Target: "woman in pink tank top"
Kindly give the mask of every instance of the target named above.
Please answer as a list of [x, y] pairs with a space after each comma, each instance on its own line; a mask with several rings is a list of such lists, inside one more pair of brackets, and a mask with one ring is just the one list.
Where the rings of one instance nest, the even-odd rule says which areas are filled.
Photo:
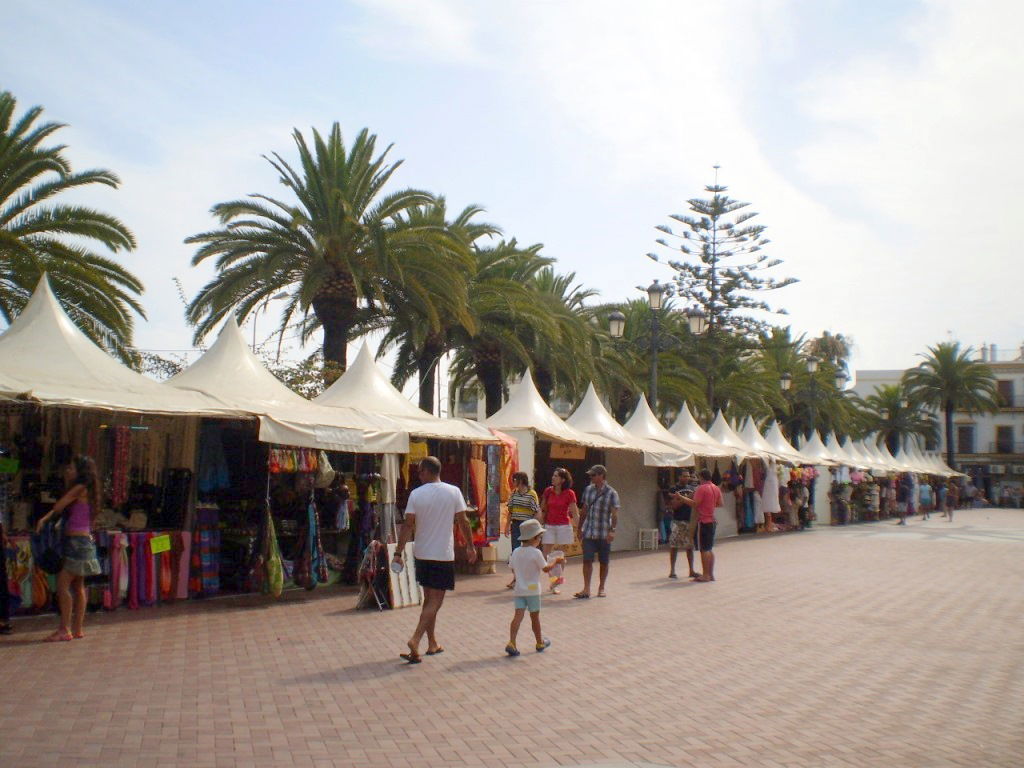
[[78, 456], [65, 468], [64, 477], [68, 490], [49, 512], [39, 520], [36, 531], [41, 531], [46, 523], [55, 516], [64, 516], [62, 547], [63, 563], [57, 578], [57, 594], [60, 611], [60, 628], [47, 638], [48, 642], [85, 638], [83, 628], [86, 605], [85, 577], [101, 573], [96, 547], [91, 534], [92, 525], [101, 504], [99, 480], [95, 462], [88, 456]]

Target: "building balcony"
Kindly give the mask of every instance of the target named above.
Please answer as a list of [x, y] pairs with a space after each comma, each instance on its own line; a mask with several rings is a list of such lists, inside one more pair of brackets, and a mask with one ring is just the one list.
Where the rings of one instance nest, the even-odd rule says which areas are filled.
[[1024, 454], [1024, 442], [1006, 441], [993, 441], [988, 444], [988, 453], [995, 455], [1017, 455]]

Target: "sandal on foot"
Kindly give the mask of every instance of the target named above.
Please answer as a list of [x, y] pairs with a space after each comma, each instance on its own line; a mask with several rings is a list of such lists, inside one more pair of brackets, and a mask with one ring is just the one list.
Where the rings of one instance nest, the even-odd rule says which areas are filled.
[[545, 637], [542, 642], [536, 644], [536, 650], [538, 653], [542, 652], [547, 649], [551, 645], [551, 641]]
[[73, 639], [71, 633], [58, 630], [43, 640], [46, 642], [61, 642], [70, 641]]
[[512, 644], [508, 644], [505, 648], [505, 652], [508, 656], [513, 657], [521, 656], [521, 652]]
[[73, 633], [72, 637], [74, 638], [72, 639], [84, 639], [85, 635], [84, 631], [80, 631], [82, 632]]
[[434, 650], [428, 650], [425, 655], [430, 656], [438, 655], [444, 653], [444, 648], [440, 646]]
[[408, 653], [399, 654], [401, 659], [405, 660], [407, 664], [417, 664], [422, 662], [422, 658], [418, 654]]
[[600, 598], [605, 598], [607, 597], [607, 593], [603, 590], [598, 592], [597, 597]]
[[581, 600], [588, 599], [591, 597], [588, 593], [579, 592], [574, 594], [574, 599]]

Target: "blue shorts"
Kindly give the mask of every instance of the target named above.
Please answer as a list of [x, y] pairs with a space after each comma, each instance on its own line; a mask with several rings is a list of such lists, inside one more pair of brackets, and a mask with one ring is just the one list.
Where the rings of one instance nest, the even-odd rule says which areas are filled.
[[583, 562], [593, 562], [596, 556], [601, 564], [607, 565], [610, 560], [611, 545], [607, 538], [597, 539], [585, 538], [582, 542]]
[[538, 613], [541, 609], [541, 596], [539, 595], [519, 596], [515, 596], [515, 609], [527, 611], [531, 613]]

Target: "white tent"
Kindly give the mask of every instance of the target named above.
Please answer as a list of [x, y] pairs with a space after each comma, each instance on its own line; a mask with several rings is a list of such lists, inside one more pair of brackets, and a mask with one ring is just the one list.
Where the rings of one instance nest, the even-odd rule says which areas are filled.
[[878, 450], [891, 472], [902, 472], [907, 470], [903, 463], [894, 457], [884, 442], [878, 444]]
[[724, 445], [732, 451], [732, 455], [738, 463], [748, 458], [759, 458], [761, 454], [745, 442], [728, 423], [722, 412], [719, 410], [714, 421], [708, 430], [708, 434], [719, 443]]
[[160, 386], [167, 391], [177, 393], [201, 393], [218, 399], [237, 411], [257, 416], [260, 423], [259, 437], [263, 442], [361, 453], [408, 453], [408, 434], [405, 429], [387, 417], [350, 408], [326, 407], [312, 403], [291, 390], [270, 373], [254, 355], [245, 341], [235, 319], [232, 315], [224, 324], [214, 345], [184, 371]]
[[794, 464], [800, 464], [813, 465], [819, 463], [817, 457], [808, 455], [797, 449], [786, 439], [777, 422], [773, 421], [766, 433], [764, 439], [772, 449], [780, 455], [784, 456]]
[[821, 440], [820, 435], [815, 430], [810, 438], [806, 440], [799, 450], [804, 455], [812, 459], [812, 463], [816, 465], [835, 466], [839, 464], [825, 445]]
[[548, 439], [571, 444], [600, 448], [614, 448], [634, 450], [609, 436], [587, 433], [569, 425], [544, 402], [537, 389], [528, 370], [518, 383], [511, 388], [509, 398], [500, 410], [484, 421], [487, 426], [504, 432], [531, 431]]
[[71, 320], [62, 308], [44, 275], [24, 309], [0, 337], [0, 397], [48, 404], [144, 413], [203, 415], [239, 415], [228, 405], [201, 394], [171, 390], [123, 365], [89, 339]]
[[879, 446], [877, 434], [872, 434], [862, 442], [862, 447], [866, 448], [868, 456], [874, 459], [883, 470], [889, 472], [898, 471], [892, 458], [884, 453]]
[[759, 432], [752, 418], [747, 417], [744, 421], [739, 435], [744, 441], [759, 453], [763, 457], [769, 457], [781, 462], [791, 464], [799, 463], [794, 457], [785, 455], [773, 449], [772, 447]]
[[566, 420], [567, 424], [583, 432], [591, 434], [608, 436], [623, 444], [643, 452], [644, 466], [669, 467], [689, 465], [693, 463], [692, 454], [686, 451], [645, 436], [630, 433], [612, 417], [600, 400], [591, 382], [583, 399], [572, 415]]
[[661, 463], [644, 462], [649, 466], [676, 467], [695, 465], [693, 454], [664, 427], [653, 413], [645, 396], [641, 394], [634, 412], [625, 425], [625, 431], [634, 439], [644, 444], [663, 445], [664, 455], [657, 457]]
[[825, 445], [835, 460], [841, 465], [853, 468], [857, 468], [857, 460], [848, 453], [836, 436], [834, 432], [830, 432], [826, 440]]
[[699, 456], [714, 457], [733, 457], [733, 451], [710, 436], [696, 421], [685, 402], [682, 407], [673, 425], [669, 428], [669, 432], [675, 437], [691, 452]]
[[365, 342], [353, 362], [337, 381], [313, 401], [319, 405], [332, 408], [355, 408], [370, 414], [382, 414], [395, 422], [411, 434], [428, 438], [480, 442], [497, 442], [497, 438], [482, 424], [462, 419], [443, 419], [422, 410], [394, 387], [375, 362]]

